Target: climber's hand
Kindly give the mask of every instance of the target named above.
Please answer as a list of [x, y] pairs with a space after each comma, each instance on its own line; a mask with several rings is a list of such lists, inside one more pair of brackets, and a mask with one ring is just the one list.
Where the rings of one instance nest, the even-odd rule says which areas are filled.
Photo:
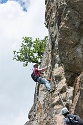
[[49, 68], [52, 66], [50, 65], [46, 66]]

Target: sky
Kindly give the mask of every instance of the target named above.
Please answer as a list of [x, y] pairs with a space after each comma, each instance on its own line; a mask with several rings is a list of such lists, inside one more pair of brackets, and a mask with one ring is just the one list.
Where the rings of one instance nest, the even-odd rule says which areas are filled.
[[34, 65], [30, 64], [26, 67], [23, 67], [23, 63], [13, 60], [13, 51], [16, 50], [18, 51], [20, 48], [22, 40], [22, 37], [27, 36], [34, 38], [32, 39], [38, 38], [42, 39], [45, 37], [44, 36], [48, 35], [48, 32], [44, 24], [45, 20], [45, 0], [7, 0], [0, 0], [0, 124], [3, 125], [24, 125], [26, 121], [27, 123], [28, 117], [28, 113], [31, 108], [33, 104], [34, 99], [35, 85], [36, 85], [34, 81], [32, 80], [30, 75], [32, 71], [33, 66]]

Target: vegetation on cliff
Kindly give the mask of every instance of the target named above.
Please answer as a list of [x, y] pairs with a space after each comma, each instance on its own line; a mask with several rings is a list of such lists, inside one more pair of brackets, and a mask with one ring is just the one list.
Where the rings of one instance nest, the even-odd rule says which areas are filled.
[[13, 60], [14, 59], [17, 61], [23, 62], [23, 66], [27, 66], [29, 62], [32, 63], [30, 62], [34, 63], [38, 63], [39, 61], [39, 59], [40, 61], [42, 57], [46, 46], [46, 41], [47, 43], [48, 38], [46, 35], [43, 40], [41, 40], [38, 38], [37, 38], [34, 40], [32, 40], [32, 37], [24, 37], [22, 38], [23, 40], [21, 44], [21, 46], [18, 52], [15, 50], [14, 52], [13, 50], [14, 56]]

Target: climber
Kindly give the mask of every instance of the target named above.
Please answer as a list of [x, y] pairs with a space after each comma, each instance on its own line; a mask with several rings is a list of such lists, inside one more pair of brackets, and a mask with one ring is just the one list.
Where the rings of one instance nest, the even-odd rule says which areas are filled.
[[47, 70], [48, 68], [49, 67], [51, 66], [48, 66], [41, 69], [38, 69], [38, 64], [36, 64], [32, 67], [34, 67], [33, 74], [32, 72], [31, 76], [34, 81], [39, 83], [40, 84], [44, 84], [48, 91], [51, 92], [50, 82], [44, 78], [41, 77], [41, 73]]
[[61, 111], [61, 113], [64, 117], [64, 122], [63, 120], [64, 124], [65, 125], [83, 125], [83, 120], [77, 115], [70, 114], [67, 108], [65, 106]]

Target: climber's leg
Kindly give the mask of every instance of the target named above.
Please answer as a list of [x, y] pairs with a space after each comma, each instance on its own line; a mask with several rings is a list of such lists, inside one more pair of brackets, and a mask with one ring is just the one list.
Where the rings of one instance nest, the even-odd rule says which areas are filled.
[[37, 80], [38, 83], [41, 84], [42, 84], [42, 77], [39, 77]]
[[44, 84], [48, 91], [50, 91], [50, 82], [44, 78], [39, 77], [37, 80], [38, 82]]

